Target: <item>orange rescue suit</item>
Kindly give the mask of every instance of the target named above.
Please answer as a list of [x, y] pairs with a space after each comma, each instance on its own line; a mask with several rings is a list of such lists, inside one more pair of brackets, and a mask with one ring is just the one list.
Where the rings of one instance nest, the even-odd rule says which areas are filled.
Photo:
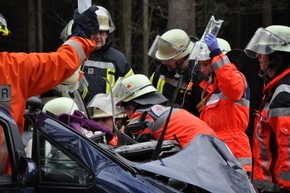
[[[171, 115], [164, 139], [165, 140], [177, 140], [180, 144], [182, 148], [183, 148], [191, 142], [197, 134], [210, 134], [216, 136], [214, 131], [203, 121], [198, 118], [187, 111], [183, 109], [174, 108]], [[146, 119], [148, 127], [144, 130], [143, 134], [147, 133], [151, 133], [154, 138], [158, 140], [161, 134], [168, 114], [169, 108], [161, 105], [155, 105], [151, 107], [146, 109], [137, 109], [134, 114], [130, 117], [130, 121], [129, 125], [137, 121], [139, 118], [142, 112], [146, 110], [148, 113]], [[159, 120], [162, 119], [162, 121]]]
[[211, 64], [215, 74], [212, 82], [204, 81], [199, 85], [208, 91], [208, 95], [202, 100], [204, 100], [200, 117], [204, 121], [215, 131], [219, 139], [223, 140], [228, 146], [237, 159], [239, 160], [247, 172], [251, 172], [252, 168], [252, 156], [251, 149], [248, 137], [245, 132], [248, 126], [249, 120], [249, 106], [250, 104], [249, 99], [250, 91], [243, 73], [239, 72], [233, 63], [231, 63], [227, 56], [223, 54], [221, 54], [212, 58]]
[[[94, 41], [79, 37], [72, 37], [61, 46], [60, 46], [56, 52], [44, 53], [21, 53], [23, 52], [16, 53], [0, 52], [0, 96], [0, 104], [8, 109], [19, 127], [20, 134], [22, 135], [24, 127], [24, 116], [26, 100], [31, 97], [39, 95], [53, 88], [71, 76], [79, 67], [84, 60], [88, 58], [89, 53], [93, 51], [96, 45]], [[2, 144], [3, 133], [0, 133], [0, 144]], [[0, 161], [3, 161], [4, 157], [0, 157]], [[6, 166], [3, 173], [5, 173], [5, 169], [9, 169]], [[6, 151], [1, 148], [0, 151]], [[0, 152], [2, 156], [4, 152]]]
[[256, 111], [256, 115], [253, 137], [253, 183], [256, 188], [269, 192], [290, 192], [290, 114], [290, 67], [278, 75], [267, 81], [265, 88], [263, 90], [263, 98], [260, 109]]

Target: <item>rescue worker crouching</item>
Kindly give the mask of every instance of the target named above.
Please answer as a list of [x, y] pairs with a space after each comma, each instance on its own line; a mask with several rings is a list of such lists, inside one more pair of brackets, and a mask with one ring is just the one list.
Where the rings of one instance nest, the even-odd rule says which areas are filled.
[[[119, 78], [116, 84], [113, 88], [113, 95], [116, 101], [117, 105], [122, 107], [125, 112], [130, 119], [127, 127], [138, 122], [142, 113], [147, 112], [145, 117], [146, 127], [140, 132], [136, 138], [138, 140], [139, 136], [150, 134], [153, 139], [158, 140], [160, 136], [169, 112], [170, 108], [162, 105], [168, 101], [163, 95], [159, 93], [146, 76], [141, 74], [137, 74], [126, 78]], [[183, 149], [198, 133], [215, 135], [215, 132], [204, 122], [184, 109], [174, 108], [165, 135], [164, 140], [174, 140], [178, 142]]]
[[[109, 144], [115, 147], [117, 145], [118, 141], [116, 130], [118, 130], [123, 129], [124, 125], [123, 119], [125, 116], [120, 107], [117, 107], [114, 102], [112, 103], [111, 99], [107, 94], [103, 93], [99, 93], [94, 97], [88, 105], [87, 108], [92, 108], [92, 110], [90, 110], [94, 113], [92, 114], [91, 119], [103, 125], [109, 129], [114, 133], [114, 137], [110, 142], [109, 140]], [[114, 109], [111, 108], [114, 107]]]

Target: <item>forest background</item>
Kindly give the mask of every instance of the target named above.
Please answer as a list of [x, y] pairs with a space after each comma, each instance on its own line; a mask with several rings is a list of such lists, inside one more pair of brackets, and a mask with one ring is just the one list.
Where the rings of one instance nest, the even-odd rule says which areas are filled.
[[[169, 29], [178, 28], [182, 29], [192, 36], [199, 38], [201, 37], [211, 16], [224, 21], [217, 37], [226, 39], [230, 44], [232, 48], [237, 48], [244, 49], [247, 44], [255, 32], [257, 28], [272, 25], [283, 25], [290, 26], [290, 0], [222, 0], [224, 1], [216, 0], [92, 0], [92, 4], [103, 6], [111, 13], [116, 29], [109, 37], [113, 42], [113, 47], [119, 50], [126, 55], [135, 73], [141, 73], [149, 76], [153, 71], [157, 65], [157, 61], [149, 57], [147, 53], [156, 35], [161, 35]], [[12, 36], [4, 38], [0, 37], [0, 51], [19, 52], [48, 52], [55, 51], [63, 42], [59, 37], [62, 30], [73, 17], [74, 10], [77, 8], [77, 0], [1, 0], [0, 5], [0, 11], [6, 19], [9, 28], [12, 32]], [[252, 60], [244, 72], [248, 79], [251, 89], [251, 122], [249, 126], [248, 134], [252, 135], [253, 110], [258, 107], [261, 97], [261, 91], [263, 86], [263, 82], [258, 76], [259, 65], [256, 60]]]

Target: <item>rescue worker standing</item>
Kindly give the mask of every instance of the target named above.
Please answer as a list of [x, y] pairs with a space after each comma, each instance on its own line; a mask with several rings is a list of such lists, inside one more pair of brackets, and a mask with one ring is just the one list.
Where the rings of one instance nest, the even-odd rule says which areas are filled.
[[[183, 75], [183, 79], [181, 84], [179, 90], [178, 94], [174, 103], [176, 107], [183, 108], [196, 116], [199, 116], [201, 108], [200, 107], [202, 89], [199, 84], [205, 77], [198, 68], [194, 68], [188, 59], [188, 57], [194, 46], [194, 42], [190, 38], [183, 30], [179, 29], [173, 29], [166, 32], [162, 35], [157, 37], [153, 43], [150, 49], [148, 55], [162, 62], [156, 69], [154, 73], [151, 75], [150, 80], [155, 88], [169, 100], [169, 103], [172, 103], [173, 94], [175, 90], [178, 85], [178, 81], [176, 75]], [[191, 86], [192, 82], [194, 84]]]
[[265, 80], [265, 85], [263, 91], [263, 98], [260, 107], [256, 112], [253, 139], [253, 184], [262, 192], [290, 192], [290, 142], [289, 138], [290, 116], [290, 57], [290, 26], [273, 25], [266, 28], [258, 28], [245, 49], [245, 53], [250, 57], [259, 59], [260, 67], [259, 75]]
[[112, 86], [114, 85], [116, 80], [120, 77], [125, 77], [130, 76], [134, 74], [132, 69], [127, 59], [124, 54], [117, 50], [111, 47], [112, 42], [107, 35], [115, 30], [115, 27], [110, 14], [104, 7], [98, 6], [99, 10], [97, 12], [97, 18], [100, 26], [98, 31], [91, 35], [91, 39], [95, 41], [97, 46], [95, 50], [91, 53], [88, 60], [84, 62], [83, 66], [84, 76], [88, 83], [88, 87], [84, 86], [84, 90], [78, 89], [82, 93], [82, 97], [86, 106], [96, 94], [100, 93], [104, 93], [108, 94], [110, 91], [110, 85], [106, 82], [105, 78], [109, 81]]
[[[146, 112], [148, 113], [145, 119], [147, 128], [143, 128], [144, 130], [140, 130], [142, 135], [138, 134], [137, 140], [145, 136], [148, 140], [152, 138], [158, 140], [162, 132], [166, 120], [169, 114], [170, 107], [162, 106], [168, 100], [153, 87], [149, 79], [145, 75], [137, 74], [126, 78], [119, 78], [118, 80], [113, 88], [113, 96], [114, 96], [118, 106], [122, 107], [130, 120], [127, 127], [138, 122], [142, 113]], [[189, 144], [194, 137], [198, 134], [209, 134], [215, 136], [215, 132], [204, 122], [184, 109], [174, 108], [171, 115], [164, 139], [165, 140], [174, 140], [178, 142], [182, 148]]]
[[[96, 45], [94, 41], [88, 39], [90, 35], [98, 31], [99, 27], [95, 12], [97, 8], [92, 6], [78, 17], [75, 20], [73, 28], [73, 37], [60, 46], [56, 52], [44, 53], [16, 53], [0, 52], [0, 90], [1, 94], [0, 101], [1, 106], [7, 108], [18, 125], [20, 134], [22, 135], [24, 126], [24, 120], [23, 116], [25, 111], [26, 100], [32, 96], [36, 96], [53, 88], [71, 76], [79, 67], [82, 62], [87, 59], [90, 52], [93, 51]], [[0, 170], [3, 174], [8, 172], [9, 167], [7, 155], [5, 165], [3, 165], [6, 153], [6, 147], [2, 144], [4, 136], [3, 131], [0, 134], [1, 135]], [[3, 37], [9, 35], [5, 18], [0, 14], [0, 33]]]
[[200, 119], [206, 122], [216, 133], [218, 137], [226, 143], [234, 155], [241, 163], [244, 169], [248, 172], [252, 172], [252, 158], [251, 149], [248, 137], [245, 132], [248, 126], [249, 122], [250, 89], [247, 84], [246, 78], [236, 67], [229, 59], [225, 53], [231, 50], [230, 45], [223, 39], [217, 38], [211, 34], [207, 34], [204, 39], [205, 43], [201, 44], [200, 48], [201, 50], [200, 55], [198, 58], [201, 70], [208, 78], [208, 80], [204, 80], [201, 84], [204, 90], [202, 96], [203, 103], [202, 107], [202, 111], [200, 115]]

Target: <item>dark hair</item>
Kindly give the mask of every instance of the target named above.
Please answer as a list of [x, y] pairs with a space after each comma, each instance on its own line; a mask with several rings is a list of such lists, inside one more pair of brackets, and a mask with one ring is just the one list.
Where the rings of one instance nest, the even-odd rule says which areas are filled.
[[102, 117], [100, 118], [92, 117], [93, 120], [97, 122], [102, 121], [100, 122], [105, 122], [107, 120], [111, 118], [112, 117]]
[[137, 105], [136, 102], [135, 102], [131, 100], [131, 101], [126, 102], [122, 101], [121, 104], [122, 107], [126, 109], [130, 106], [134, 106], [135, 107]]

